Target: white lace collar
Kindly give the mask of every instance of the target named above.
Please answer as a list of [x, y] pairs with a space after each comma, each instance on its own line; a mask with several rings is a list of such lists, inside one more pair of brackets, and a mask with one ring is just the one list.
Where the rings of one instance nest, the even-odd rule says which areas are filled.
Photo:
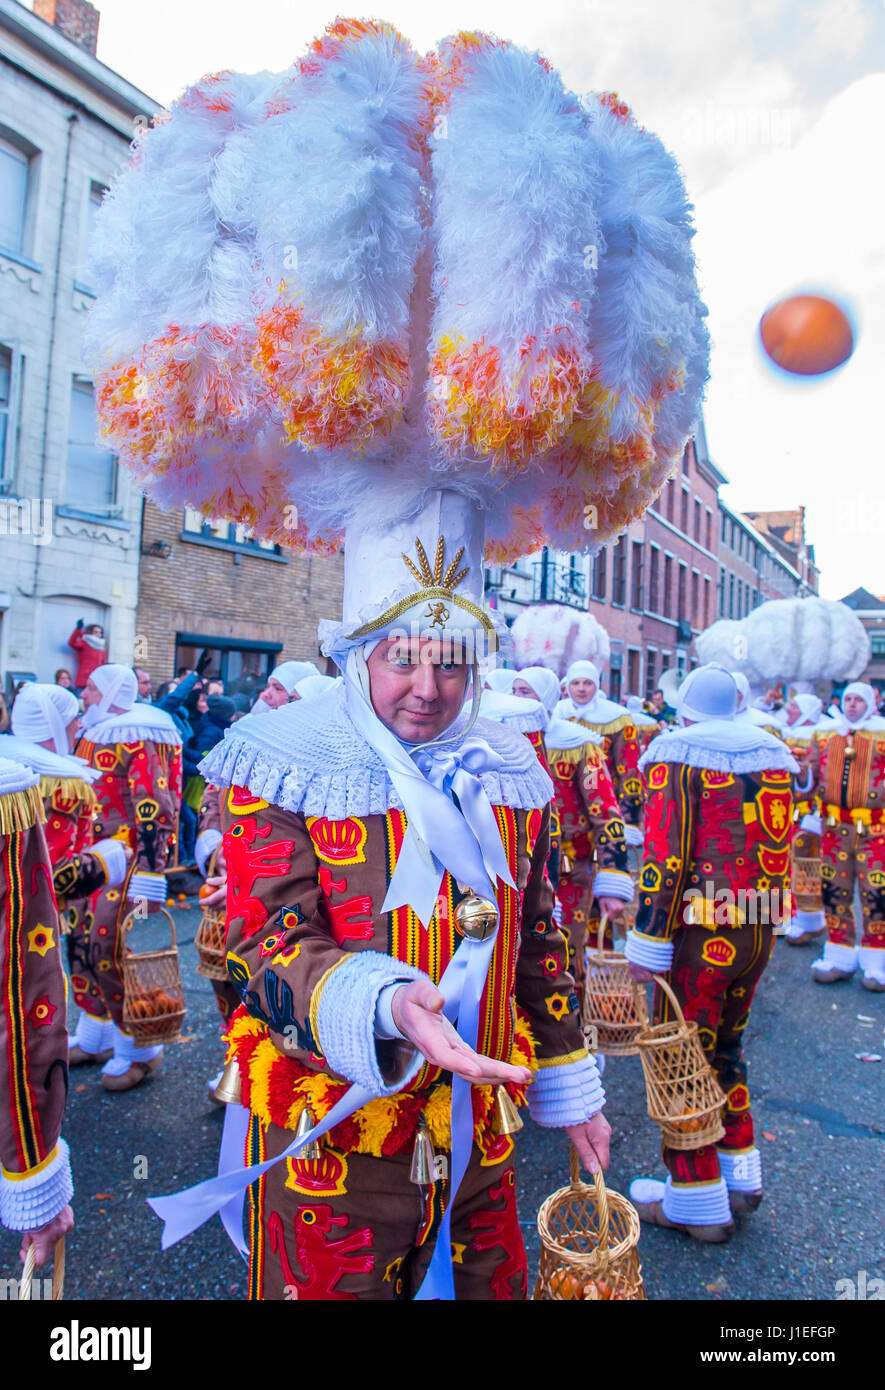
[[71, 755], [64, 756], [43, 748], [40, 744], [12, 735], [1, 735], [0, 740], [0, 757], [7, 758], [23, 764], [40, 775], [67, 778], [79, 777], [91, 784], [100, 774], [100, 770], [93, 768], [84, 759]]
[[167, 745], [180, 746], [182, 742], [181, 735], [171, 716], [164, 710], [152, 705], [137, 703], [124, 713], [109, 713], [105, 717], [82, 729], [80, 737], [91, 744], [104, 745], [119, 743], [129, 743], [145, 740]]
[[782, 740], [761, 727], [733, 720], [709, 720], [674, 729], [657, 736], [639, 759], [640, 771], [657, 762], [681, 762], [690, 766], [735, 773], [768, 770], [784, 770], [794, 774], [799, 772], [799, 766], [786, 744]]
[[[207, 780], [220, 786], [243, 785], [254, 795], [290, 811], [334, 819], [383, 813], [402, 806], [380, 757], [359, 734], [348, 715], [341, 687], [316, 700], [294, 702], [259, 717], [248, 716], [236, 723], [198, 766]], [[520, 734], [502, 724], [480, 717], [469, 731], [468, 738], [480, 737], [505, 760], [500, 771], [480, 774], [480, 780], [492, 804], [527, 809], [546, 806], [552, 795], [552, 783], [541, 767], [531, 744]], [[456, 752], [461, 740], [456, 738], [449, 746]], [[453, 727], [456, 732], [463, 720], [459, 719]]]

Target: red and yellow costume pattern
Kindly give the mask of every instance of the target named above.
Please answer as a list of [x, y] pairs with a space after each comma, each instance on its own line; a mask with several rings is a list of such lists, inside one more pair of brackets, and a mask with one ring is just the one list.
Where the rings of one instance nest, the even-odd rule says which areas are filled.
[[65, 986], [59, 952], [60, 933], [47, 846], [42, 824], [44, 813], [39, 786], [0, 798], [0, 983], [3, 998], [0, 1007], [0, 1162], [5, 1180], [11, 1183], [38, 1175], [55, 1160], [67, 1090], [67, 1040]]
[[[829, 942], [840, 945], [885, 951], [885, 731], [859, 729], [845, 735], [834, 732], [814, 734], [807, 760], [813, 777], [813, 789], [820, 797], [823, 828], [821, 840], [822, 896]], [[862, 936], [858, 944], [854, 906], [855, 883], [859, 890], [862, 919]]]
[[573, 721], [583, 725], [602, 737], [602, 750], [623, 820], [626, 824], [640, 825], [644, 796], [644, 783], [638, 765], [643, 749], [634, 720], [629, 713], [625, 714], [606, 723], [595, 723], [586, 719], [577, 719]]
[[[742, 1042], [754, 993], [772, 951], [773, 929], [785, 910], [785, 886], [789, 882], [792, 796], [789, 772], [772, 770], [737, 774], [690, 766], [679, 762], [658, 762], [648, 767], [644, 854], [635, 936], [655, 943], [673, 942], [673, 957], [668, 979], [687, 1019], [697, 1021], [703, 1049], [726, 1094], [725, 1135], [718, 1148], [735, 1156], [754, 1148], [754, 1135]], [[721, 1176], [716, 1146], [681, 1153], [664, 1146], [663, 1155], [675, 1185], [714, 1183]], [[655, 989], [654, 1021], [670, 1018], [667, 996]]]
[[162, 873], [173, 846], [181, 794], [181, 748], [144, 739], [123, 743], [95, 744], [81, 738], [74, 752], [102, 772], [93, 787], [98, 804], [93, 826], [94, 836], [122, 839], [135, 853], [125, 885], [95, 892], [74, 906], [69, 916], [68, 960], [75, 1003], [91, 1016], [105, 1021], [109, 1016], [119, 1028], [122, 1021], [123, 995], [122, 961], [126, 946], [120, 927], [127, 913], [127, 888], [132, 872]]
[[[461, 895], [447, 872], [442, 879], [435, 912], [426, 930], [408, 907], [380, 912], [407, 827], [402, 811], [332, 820], [288, 812], [234, 786], [228, 793], [223, 815], [228, 882], [228, 969], [243, 1001], [228, 1032], [229, 1054], [239, 1061], [244, 1097], [253, 1115], [249, 1152], [272, 1156], [288, 1145], [305, 1104], [319, 1120], [345, 1090], [346, 1080], [332, 1071], [319, 1049], [317, 1018], [322, 993], [331, 974], [354, 951], [380, 952], [421, 969], [437, 983], [460, 942], [453, 911]], [[449, 1079], [427, 1063], [399, 1093], [372, 1101], [330, 1131], [320, 1161], [287, 1163], [271, 1170], [252, 1192], [252, 1288], [254, 1297], [393, 1298], [410, 1296], [422, 1274], [423, 1244], [439, 1225], [441, 1182], [422, 1190], [408, 1183], [409, 1153], [422, 1116], [438, 1149], [445, 1149], [449, 1136]], [[566, 943], [552, 920], [553, 896], [546, 870], [550, 812], [499, 807], [494, 810], [517, 890], [498, 882], [499, 931], [480, 1008], [479, 1051], [533, 1068], [552, 1066], [586, 1055], [573, 981], [566, 971]], [[525, 1262], [512, 1193], [512, 1138], [492, 1133], [492, 1088], [474, 1087], [475, 1150], [457, 1206], [455, 1274], [459, 1297], [524, 1297]], [[361, 1193], [378, 1192], [378, 1220], [353, 1230], [348, 1212], [367, 1210]], [[334, 1278], [315, 1276], [312, 1267], [336, 1248], [343, 1259]], [[524, 1087], [507, 1086], [516, 1104], [525, 1104]]]
[[60, 901], [83, 897], [100, 889], [107, 881], [107, 870], [100, 855], [91, 852], [94, 836], [93, 829], [97, 800], [92, 788], [83, 778], [42, 775], [39, 784], [45, 815], [45, 832], [53, 875], [53, 883], [56, 896]]

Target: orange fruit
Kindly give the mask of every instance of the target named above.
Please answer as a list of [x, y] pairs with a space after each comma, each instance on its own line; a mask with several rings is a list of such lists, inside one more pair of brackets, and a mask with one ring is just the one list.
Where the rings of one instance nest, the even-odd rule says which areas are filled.
[[204, 883], [199, 890], [199, 898], [201, 901], [211, 895], [214, 890], [208, 883]]
[[564, 1269], [557, 1269], [551, 1278], [551, 1290], [559, 1298], [565, 1300], [582, 1300], [585, 1296], [583, 1284], [579, 1277]]
[[762, 344], [767, 355], [784, 370], [799, 375], [817, 375], [831, 371], [849, 359], [854, 347], [853, 328], [845, 312], [834, 302], [821, 296], [801, 294], [786, 298], [773, 305], [761, 318], [759, 327]]

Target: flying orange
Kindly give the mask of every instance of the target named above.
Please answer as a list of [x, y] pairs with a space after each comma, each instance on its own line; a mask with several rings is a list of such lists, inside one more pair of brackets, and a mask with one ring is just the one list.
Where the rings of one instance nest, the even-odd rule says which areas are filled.
[[849, 358], [855, 345], [853, 328], [845, 312], [834, 302], [821, 296], [803, 294], [789, 297], [778, 302], [762, 316], [759, 327], [762, 344], [770, 359], [786, 371], [799, 375], [819, 375], [833, 370]]

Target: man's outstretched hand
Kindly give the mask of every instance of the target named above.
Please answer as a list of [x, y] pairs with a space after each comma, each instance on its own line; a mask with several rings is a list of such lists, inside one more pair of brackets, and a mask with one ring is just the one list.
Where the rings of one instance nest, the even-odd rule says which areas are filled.
[[74, 1220], [72, 1208], [68, 1204], [50, 1223], [36, 1230], [23, 1232], [20, 1258], [24, 1263], [28, 1249], [32, 1244], [35, 1249], [35, 1258], [37, 1267], [43, 1265], [52, 1253], [58, 1240], [73, 1228]]
[[530, 1069], [496, 1061], [477, 1053], [464, 1042], [442, 1013], [444, 1001], [442, 994], [428, 981], [418, 980], [402, 986], [394, 993], [391, 1008], [394, 1021], [401, 1032], [431, 1064], [453, 1073], [471, 1083], [480, 1085], [508, 1082], [524, 1084], [531, 1080]]

